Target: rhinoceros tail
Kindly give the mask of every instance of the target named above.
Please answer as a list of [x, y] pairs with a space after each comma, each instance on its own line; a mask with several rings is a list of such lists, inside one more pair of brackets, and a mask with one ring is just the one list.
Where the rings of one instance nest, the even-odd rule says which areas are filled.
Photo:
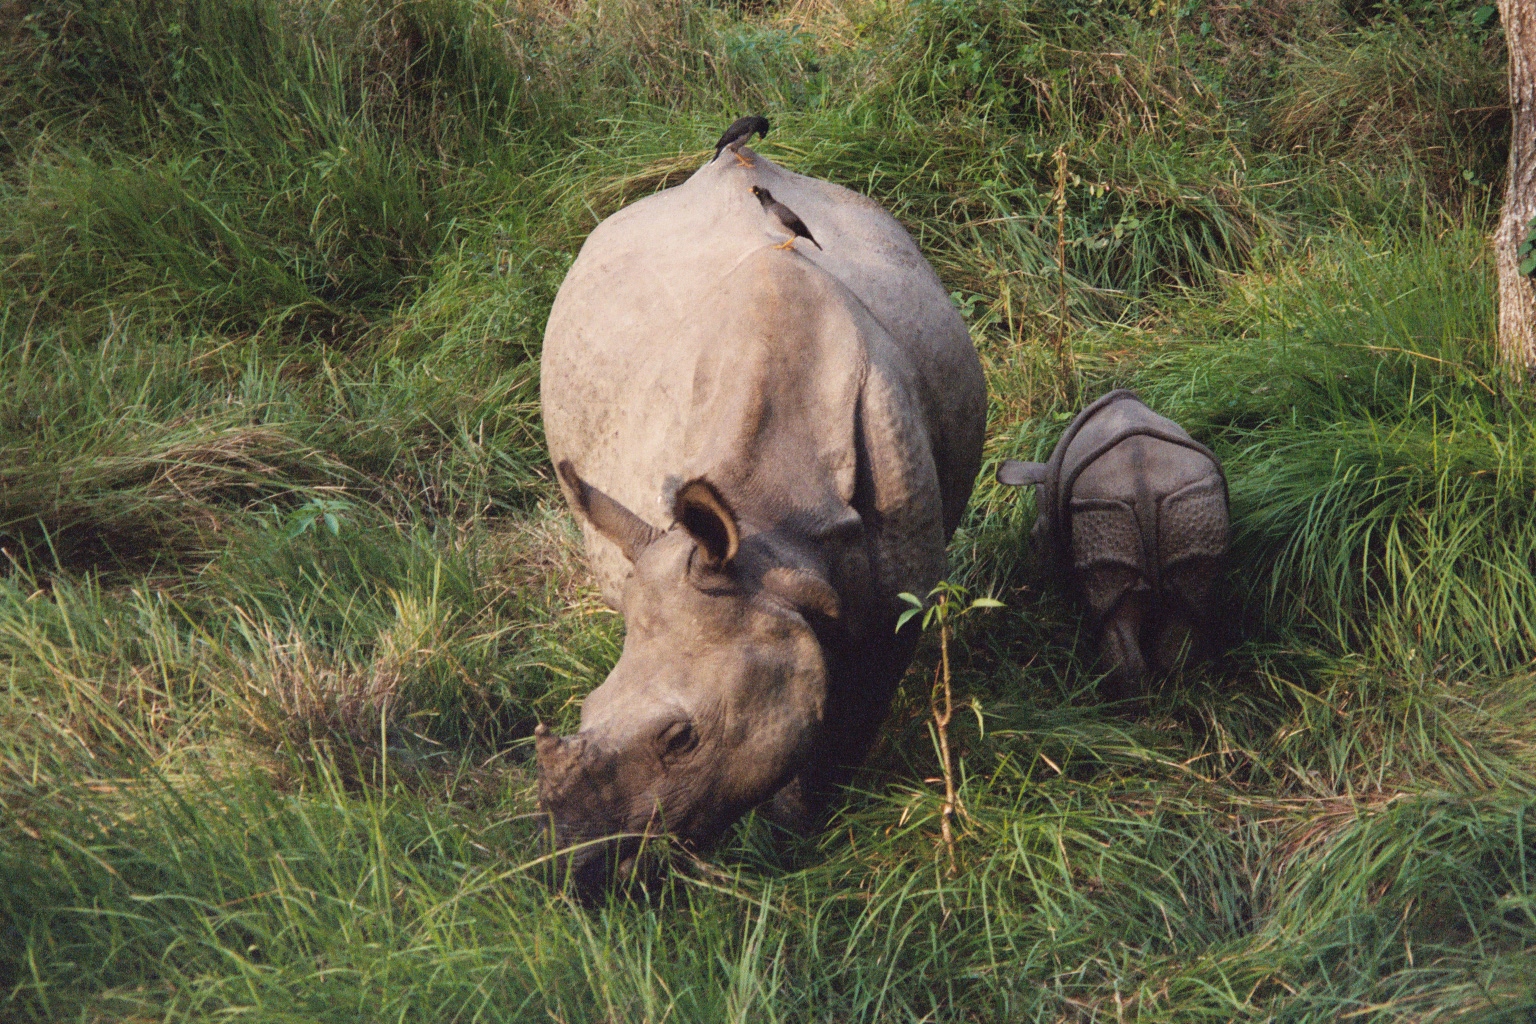
[[1007, 459], [999, 466], [996, 475], [998, 482], [1010, 486], [1020, 486], [1045, 483], [1048, 467], [1046, 463], [1029, 462]]

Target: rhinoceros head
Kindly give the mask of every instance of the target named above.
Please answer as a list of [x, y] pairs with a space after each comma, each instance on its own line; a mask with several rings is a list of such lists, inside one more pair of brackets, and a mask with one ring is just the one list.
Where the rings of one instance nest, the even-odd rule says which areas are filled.
[[552, 817], [557, 847], [576, 848], [567, 862], [580, 889], [604, 884], [611, 866], [631, 856], [645, 836], [665, 833], [692, 845], [708, 844], [745, 811], [776, 793], [803, 764], [821, 722], [827, 671], [813, 622], [837, 619], [838, 595], [813, 563], [765, 534], [743, 539], [737, 518], [715, 488], [700, 478], [681, 485], [674, 496], [674, 528], [661, 532], [578, 476], [569, 462], [560, 462], [559, 475], [575, 509], [618, 547], [634, 567], [622, 597], [627, 632], [621, 657], [607, 678], [583, 703], [580, 731], [560, 739], [541, 726], [536, 740], [541, 808]]

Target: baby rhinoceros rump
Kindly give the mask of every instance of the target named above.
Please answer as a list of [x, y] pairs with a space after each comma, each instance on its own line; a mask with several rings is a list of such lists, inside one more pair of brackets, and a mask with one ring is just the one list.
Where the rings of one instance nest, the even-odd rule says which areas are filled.
[[1039, 511], [1033, 535], [1037, 550], [1070, 580], [1100, 629], [1101, 651], [1108, 663], [1110, 687], [1117, 690], [1146, 682], [1149, 661], [1167, 671], [1186, 648], [1198, 651], [1209, 640], [1215, 623], [1215, 593], [1228, 543], [1228, 498], [1220, 460], [1178, 425], [1150, 410], [1132, 391], [1116, 390], [1095, 401], [1074, 419], [1045, 464], [1007, 460], [998, 470], [998, 481], [1010, 485], [1037, 485]]
[[[578, 888], [591, 893], [637, 852], [643, 835], [665, 832], [697, 848], [716, 838], [747, 810], [764, 803], [779, 821], [813, 824], [830, 788], [861, 760], [880, 726], [919, 631], [894, 632], [901, 592], [926, 593], [944, 573], [946, 544], [966, 505], [981, 455], [986, 400], [979, 360], [947, 293], [900, 225], [873, 202], [840, 187], [787, 172], [758, 157], [708, 163], [687, 181], [620, 210], [593, 231], [560, 288], [546, 330], [541, 386], [546, 435], [563, 490], [583, 526], [589, 560], [606, 598], [626, 620], [623, 652], [607, 678], [582, 704], [580, 732], [562, 738], [541, 727], [536, 743], [542, 803]], [[786, 201], [826, 248], [780, 248], [785, 228], [754, 197], [754, 185]]]

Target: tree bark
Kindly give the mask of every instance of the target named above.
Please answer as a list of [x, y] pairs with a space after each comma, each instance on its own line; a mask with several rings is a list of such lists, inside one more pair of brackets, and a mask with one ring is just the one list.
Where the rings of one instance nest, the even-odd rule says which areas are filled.
[[1512, 132], [1506, 190], [1502, 214], [1494, 238], [1499, 287], [1498, 338], [1501, 358], [1517, 373], [1530, 380], [1536, 373], [1536, 281], [1518, 272], [1518, 251], [1536, 214], [1536, 0], [1498, 0], [1498, 10], [1507, 40], [1509, 87]]

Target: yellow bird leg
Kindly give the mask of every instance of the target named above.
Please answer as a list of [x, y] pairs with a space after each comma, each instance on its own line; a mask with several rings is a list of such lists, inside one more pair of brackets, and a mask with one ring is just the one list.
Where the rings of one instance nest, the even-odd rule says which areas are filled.
[[793, 249], [795, 241], [798, 236], [792, 236], [782, 244], [773, 246], [773, 248], [783, 250], [789, 250]]
[[734, 151], [737, 160], [741, 166], [750, 167], [755, 167], [755, 162], [749, 158], [744, 156], [739, 149]]

